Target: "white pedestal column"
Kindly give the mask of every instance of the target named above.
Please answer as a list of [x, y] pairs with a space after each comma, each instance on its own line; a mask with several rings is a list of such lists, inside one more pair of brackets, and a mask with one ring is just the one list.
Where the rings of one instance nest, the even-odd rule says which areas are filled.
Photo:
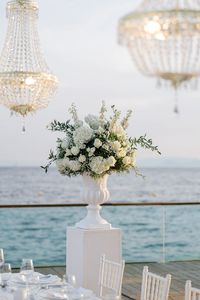
[[75, 275], [78, 285], [92, 290], [96, 295], [98, 292], [98, 285], [99, 267], [100, 255], [105, 254], [107, 258], [118, 262], [122, 259], [121, 240], [121, 230], [116, 228], [109, 229], [105, 230], [103, 229], [99, 230], [91, 229], [89, 230], [72, 227], [68, 227], [67, 230], [67, 258], [66, 262], [67, 274]]

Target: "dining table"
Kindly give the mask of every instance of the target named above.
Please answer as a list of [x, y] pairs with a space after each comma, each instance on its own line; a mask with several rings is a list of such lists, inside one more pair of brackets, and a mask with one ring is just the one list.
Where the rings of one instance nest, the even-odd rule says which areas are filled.
[[20, 273], [12, 273], [6, 281], [1, 281], [0, 288], [0, 300], [82, 300], [100, 300], [91, 290], [81, 287], [73, 286], [56, 275], [48, 274], [43, 274], [35, 272], [27, 277]]

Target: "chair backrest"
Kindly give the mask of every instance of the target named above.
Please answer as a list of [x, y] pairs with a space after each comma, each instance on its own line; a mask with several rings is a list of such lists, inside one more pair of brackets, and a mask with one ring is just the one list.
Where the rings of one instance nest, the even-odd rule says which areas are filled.
[[141, 290], [141, 300], [166, 300], [168, 299], [169, 291], [171, 280], [171, 275], [167, 273], [166, 277], [162, 277], [156, 274], [154, 274], [148, 271], [148, 267], [146, 265], [143, 269], [142, 285]]
[[121, 295], [121, 291], [124, 268], [125, 262], [123, 259], [120, 263], [111, 261], [107, 259], [106, 259], [105, 255], [102, 255], [100, 259], [100, 263], [99, 280], [99, 296], [102, 297], [103, 295], [104, 289], [107, 289], [112, 291], [116, 296], [120, 296]]
[[187, 280], [185, 286], [185, 300], [200, 300], [200, 289], [192, 287], [191, 281], [189, 280]]

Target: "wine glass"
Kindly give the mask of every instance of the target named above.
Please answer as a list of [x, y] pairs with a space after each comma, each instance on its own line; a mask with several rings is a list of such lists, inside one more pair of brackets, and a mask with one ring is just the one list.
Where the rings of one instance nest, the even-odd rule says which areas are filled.
[[0, 249], [0, 269], [1, 267], [4, 263], [5, 262], [4, 257], [4, 253], [3, 249]]
[[4, 263], [1, 267], [1, 277], [2, 283], [5, 287], [6, 286], [9, 279], [10, 279], [11, 273], [12, 272], [11, 269], [11, 265], [8, 263]]

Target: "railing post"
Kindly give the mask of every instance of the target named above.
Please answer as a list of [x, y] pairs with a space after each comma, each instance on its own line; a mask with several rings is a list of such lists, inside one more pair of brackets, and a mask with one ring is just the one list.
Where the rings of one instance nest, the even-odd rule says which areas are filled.
[[166, 241], [166, 208], [163, 204], [162, 209], [162, 263], [165, 263], [166, 261], [166, 249], [165, 245]]

